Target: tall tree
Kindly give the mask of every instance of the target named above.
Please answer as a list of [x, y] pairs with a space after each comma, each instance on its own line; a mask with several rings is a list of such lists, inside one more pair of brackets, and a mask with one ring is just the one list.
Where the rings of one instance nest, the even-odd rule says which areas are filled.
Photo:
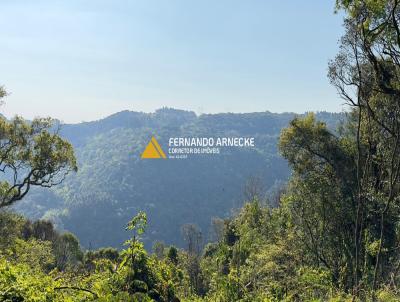
[[[400, 10], [399, 0], [379, 0], [375, 1], [359, 0], [337, 0], [337, 8], [344, 10], [347, 15], [345, 20], [346, 32], [341, 41], [341, 51], [330, 65], [329, 77], [341, 95], [353, 109], [354, 122], [357, 150], [357, 209], [354, 232], [354, 248], [355, 268], [354, 273], [355, 293], [361, 289], [368, 275], [374, 291], [381, 282], [388, 282], [388, 278], [399, 278], [392, 275], [393, 260], [399, 261], [397, 253], [392, 252], [397, 249], [396, 226], [398, 222], [400, 198], [399, 194], [400, 154], [399, 150], [400, 138]], [[361, 267], [365, 261], [372, 257], [373, 273]], [[365, 228], [372, 223], [375, 227]]]
[[280, 149], [283, 156], [287, 158], [293, 170], [293, 174], [288, 190], [287, 206], [291, 209], [291, 218], [296, 227], [297, 233], [304, 245], [303, 247], [311, 265], [318, 266], [324, 266], [330, 270], [335, 284], [340, 287], [351, 287], [351, 280], [353, 264], [353, 231], [354, 219], [356, 211], [355, 200], [356, 191], [355, 174], [355, 167], [352, 144], [346, 137], [337, 137], [329, 131], [324, 123], [315, 121], [313, 113], [302, 119], [296, 118], [291, 122], [289, 127], [283, 130], [280, 139]]

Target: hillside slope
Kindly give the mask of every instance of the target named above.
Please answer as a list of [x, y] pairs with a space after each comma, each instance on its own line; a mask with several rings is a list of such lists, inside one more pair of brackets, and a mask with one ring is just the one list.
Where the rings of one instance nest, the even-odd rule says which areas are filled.
[[[203, 238], [207, 239], [211, 218], [229, 216], [232, 210], [243, 204], [243, 189], [247, 180], [252, 177], [258, 177], [266, 191], [271, 191], [280, 186], [286, 181], [290, 172], [285, 161], [278, 155], [277, 142], [281, 128], [286, 127], [295, 114], [290, 113], [276, 114], [267, 112], [238, 114], [208, 114], [197, 116], [192, 112], [165, 108], [149, 114], [137, 112], [123, 111], [98, 121], [76, 124], [64, 124], [60, 133], [74, 145], [79, 165], [79, 172], [68, 176], [65, 182], [60, 186], [51, 190], [34, 189], [16, 208], [33, 218], [44, 218], [53, 220], [59, 227], [77, 234], [84, 247], [120, 246], [127, 236], [122, 230], [127, 221], [140, 210], [147, 211], [149, 219], [149, 228], [145, 242], [148, 247], [156, 240], [182, 246], [183, 242], [179, 235], [181, 226], [186, 223], [195, 223], [203, 230]], [[251, 136], [255, 138], [256, 146], [250, 149], [233, 148], [226, 152], [213, 156], [207, 155], [178, 160], [144, 160], [139, 157], [153, 134], [162, 146], [166, 146], [169, 137], [188, 136]], [[318, 113], [317, 118], [324, 120], [331, 128], [335, 128], [343, 114]]]

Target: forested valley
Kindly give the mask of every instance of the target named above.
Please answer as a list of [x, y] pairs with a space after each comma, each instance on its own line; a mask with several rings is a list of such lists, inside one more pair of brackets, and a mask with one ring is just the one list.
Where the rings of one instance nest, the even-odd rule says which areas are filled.
[[[62, 183], [51, 188], [33, 187], [21, 201], [13, 205], [12, 209], [33, 220], [42, 219], [54, 222], [57, 229], [69, 231], [75, 234], [85, 248], [98, 248], [106, 246], [120, 247], [129, 235], [123, 231], [126, 223], [139, 211], [144, 211], [152, 222], [142, 239], [147, 249], [151, 249], [154, 240], [181, 247], [185, 246], [181, 231], [182, 225], [189, 223], [196, 224], [202, 232], [204, 241], [208, 241], [213, 235], [211, 222], [214, 217], [226, 218], [243, 205], [244, 200], [249, 199], [246, 187], [256, 186], [261, 196], [275, 196], [288, 179], [290, 172], [287, 162], [279, 155], [278, 144], [280, 132], [295, 117], [293, 113], [278, 114], [267, 112], [240, 114], [205, 114], [197, 116], [193, 112], [166, 108], [162, 108], [153, 113], [123, 111], [94, 122], [60, 125], [59, 136], [71, 143], [79, 168], [77, 172], [68, 174]], [[221, 148], [221, 154], [192, 156], [187, 159], [148, 160], [140, 158], [153, 134], [167, 153], [169, 137], [214, 137], [243, 136], [254, 137], [257, 143], [253, 148]], [[315, 117], [326, 122], [329, 129], [335, 130], [344, 118], [345, 114], [320, 112]]]
[[[74, 234], [57, 228], [47, 219], [30, 219], [14, 211], [19, 206], [27, 206], [30, 191], [38, 187], [49, 190], [62, 186], [65, 180], [73, 183], [75, 173], [80, 169], [73, 145], [61, 133], [57, 123], [48, 118], [38, 118], [29, 122], [19, 117], [9, 120], [0, 116], [0, 169], [3, 174], [0, 184], [0, 301], [300, 301], [400, 301], [400, 33], [400, 5], [397, 0], [337, 0], [337, 10], [345, 15], [345, 32], [340, 42], [340, 52], [329, 64], [328, 78], [346, 104], [345, 119], [334, 127], [313, 113], [293, 117], [280, 132], [277, 148], [291, 170], [290, 179], [270, 196], [263, 193], [257, 180], [249, 181], [245, 187], [245, 203], [230, 215], [212, 219], [212, 236], [205, 239], [199, 227], [189, 222], [181, 225], [178, 236], [183, 238], [180, 246], [155, 241], [150, 249], [144, 241], [156, 218], [139, 209], [121, 224], [127, 239], [120, 242], [120, 248], [90, 246], [81, 243]], [[7, 92], [1, 87], [0, 98], [6, 100]], [[92, 227], [101, 233], [101, 220]], [[90, 220], [88, 215], [80, 217], [82, 224]]]

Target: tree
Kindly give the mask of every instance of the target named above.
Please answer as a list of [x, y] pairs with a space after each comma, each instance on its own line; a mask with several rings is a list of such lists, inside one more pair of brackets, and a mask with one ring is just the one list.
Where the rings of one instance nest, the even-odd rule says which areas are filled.
[[262, 180], [259, 176], [250, 176], [246, 181], [243, 191], [244, 196], [244, 200], [247, 202], [253, 201], [253, 200], [257, 199], [261, 201], [264, 200], [266, 193], [265, 187]]
[[155, 257], [149, 257], [141, 241], [141, 237], [145, 231], [147, 224], [147, 216], [145, 212], [140, 212], [130, 220], [127, 225], [126, 230], [133, 233], [131, 238], [125, 242], [126, 248], [121, 253], [122, 260], [119, 264], [117, 282], [118, 290], [123, 291], [127, 291], [131, 297], [134, 297], [133, 301], [176, 301], [172, 280], [172, 274], [171, 267], [165, 262]]
[[54, 226], [52, 222], [44, 220], [38, 220], [38, 221], [33, 222], [31, 227], [32, 233], [31, 235], [35, 238], [44, 241], [51, 241], [53, 242], [57, 239], [58, 235], [54, 228]]
[[122, 253], [122, 261], [120, 265], [122, 269], [126, 268], [128, 270], [126, 280], [128, 287], [128, 291], [132, 294], [136, 292], [148, 292], [148, 284], [144, 281], [148, 273], [146, 252], [144, 248], [143, 244], [140, 240], [141, 235], [144, 234], [147, 224], [147, 216], [145, 212], [140, 212], [130, 220], [127, 225], [126, 230], [133, 233], [132, 237], [124, 243], [127, 247]]
[[140, 212], [128, 222], [126, 229], [127, 231], [131, 231], [133, 234], [132, 238], [123, 243], [128, 246], [125, 254], [126, 254], [125, 258], [123, 262], [127, 262], [130, 260], [133, 271], [135, 267], [135, 261], [137, 257], [144, 254], [144, 249], [143, 244], [140, 240], [140, 236], [144, 233], [147, 226], [147, 216], [145, 212]]
[[[53, 122], [50, 118], [37, 118], [30, 122], [28, 122], [17, 116], [10, 121], [6, 120], [3, 116], [0, 116], [0, 171], [3, 175], [4, 179], [0, 181], [0, 208], [6, 207], [23, 198], [28, 192], [32, 186], [51, 187], [61, 183], [69, 172], [77, 170], [77, 165], [73, 149], [71, 144], [59, 136], [58, 129], [52, 130]], [[0, 99], [6, 95], [4, 89], [0, 87]]]
[[5, 211], [1, 211], [0, 214], [0, 251], [4, 252], [5, 251], [15, 244], [15, 240], [20, 237], [25, 223], [25, 219], [21, 216], [16, 214]]
[[211, 220], [211, 226], [210, 241], [213, 242], [220, 242], [223, 238], [224, 231], [225, 227], [225, 220], [218, 217], [213, 217]]
[[167, 253], [167, 257], [169, 261], [175, 265], [179, 264], [178, 263], [178, 251], [175, 246], [170, 246]]
[[[398, 272], [394, 271], [392, 276], [392, 268], [400, 263], [399, 257], [393, 252], [397, 249], [396, 226], [399, 221], [399, 194], [400, 158], [399, 154], [400, 142], [400, 29], [400, 4], [398, 0], [379, 0], [375, 1], [359, 0], [337, 0], [337, 7], [346, 13], [345, 25], [346, 32], [341, 41], [341, 51], [330, 64], [329, 77], [341, 96], [352, 108], [353, 121], [352, 126], [355, 138], [356, 154], [356, 214], [354, 224], [354, 291], [356, 295], [362, 290], [367, 276], [373, 292], [379, 284], [390, 282], [389, 278], [398, 279]], [[364, 265], [365, 261], [372, 264], [373, 269]]]
[[54, 243], [53, 246], [55, 257], [56, 265], [59, 270], [63, 271], [68, 268], [72, 268], [77, 266], [83, 259], [83, 254], [80, 248], [79, 240], [73, 234], [69, 233], [64, 233], [57, 238]]
[[157, 241], [153, 244], [152, 248], [153, 252], [156, 256], [160, 260], [164, 258], [165, 254], [165, 244], [163, 242]]
[[316, 121], [313, 113], [303, 118], [296, 118], [291, 122], [289, 127], [282, 131], [279, 146], [282, 154], [288, 161], [293, 170], [293, 175], [290, 181], [286, 201], [286, 205], [290, 210], [292, 222], [298, 227], [297, 235], [304, 243], [305, 254], [311, 256], [311, 265], [328, 267], [332, 274], [334, 283], [341, 287], [351, 287], [351, 280], [353, 272], [353, 254], [347, 251], [353, 250], [353, 229], [356, 211], [355, 201], [356, 197], [355, 165], [352, 144], [346, 137], [337, 137], [329, 131], [324, 123]]
[[185, 241], [187, 244], [187, 255], [185, 263], [186, 271], [188, 272], [190, 284], [191, 291], [197, 294], [203, 294], [203, 289], [201, 276], [200, 261], [200, 254], [202, 246], [202, 234], [200, 230], [196, 225], [192, 224], [184, 224], [181, 230]]
[[183, 225], [181, 230], [184, 239], [187, 244], [187, 250], [190, 255], [194, 255], [198, 256], [200, 253], [202, 246], [202, 235], [201, 231], [196, 225], [192, 224], [186, 224], [184, 225]]

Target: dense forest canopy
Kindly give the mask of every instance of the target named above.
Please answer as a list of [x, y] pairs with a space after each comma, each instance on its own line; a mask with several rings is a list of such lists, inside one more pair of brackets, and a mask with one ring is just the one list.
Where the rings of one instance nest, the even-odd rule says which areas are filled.
[[[49, 219], [56, 223], [58, 228], [70, 231], [77, 235], [83, 246], [95, 248], [106, 246], [121, 247], [121, 243], [128, 238], [123, 230], [125, 222], [139, 211], [145, 211], [152, 222], [149, 226], [146, 235], [143, 239], [147, 248], [151, 248], [153, 242], [157, 240], [183, 247], [184, 243], [180, 230], [185, 223], [195, 223], [201, 229], [205, 242], [212, 234], [211, 223], [212, 217], [229, 217], [234, 209], [241, 208], [245, 199], [244, 193], [247, 181], [257, 178], [261, 195], [274, 195], [284, 185], [291, 173], [286, 162], [279, 154], [277, 145], [280, 132], [295, 115], [290, 113], [284, 114], [277, 114], [266, 112], [242, 114], [213, 114], [196, 116], [193, 112], [164, 108], [152, 113], [143, 113], [126, 111], [118, 113], [101, 120], [87, 123], [60, 125], [60, 135], [73, 144], [79, 167], [79, 172], [67, 176], [63, 184], [51, 190], [34, 190], [15, 208], [32, 219]], [[144, 160], [140, 157], [152, 135], [156, 136], [159, 143], [167, 151], [169, 137], [254, 137], [256, 147], [246, 148], [223, 148], [221, 154], [213, 155], [193, 156], [189, 159], [175, 160]], [[333, 131], [344, 118], [344, 114], [327, 113], [320, 112], [317, 117], [327, 122]]]
[[[329, 64], [329, 78], [348, 105], [346, 119], [335, 129], [312, 113], [290, 118], [279, 136], [278, 149], [293, 171], [286, 186], [277, 191], [274, 202], [268, 201], [257, 180], [250, 181], [244, 191], [246, 202], [234, 215], [213, 218], [212, 223], [213, 236], [204, 247], [204, 234], [197, 224], [184, 223], [179, 232], [183, 238], [184, 249], [157, 241], [150, 252], [144, 245], [150, 226], [160, 219], [135, 208], [136, 213], [125, 221], [126, 240], [120, 250], [112, 248], [84, 249], [73, 234], [56, 230], [51, 222], [44, 220], [31, 221], [24, 217], [4, 210], [6, 204], [15, 202], [30, 211], [31, 199], [12, 198], [19, 192], [9, 188], [17, 178], [5, 175], [0, 192], [4, 205], [0, 215], [0, 300], [5, 301], [329, 301], [400, 301], [400, 151], [400, 10], [398, 0], [338, 0], [335, 6], [345, 14], [345, 33], [340, 43], [341, 51]], [[70, 145], [42, 120], [27, 123], [18, 118], [11, 121], [1, 118], [3, 163], [14, 171], [20, 166], [33, 171], [33, 178], [22, 182], [39, 182], [61, 168], [76, 169], [75, 158]], [[86, 146], [89, 135], [99, 131], [98, 124], [87, 124], [80, 138], [73, 142], [77, 148], [83, 148], [77, 159], [85, 158], [94, 166], [102, 153], [115, 166], [119, 161], [111, 161], [112, 149], [127, 147], [110, 134], [116, 131], [134, 139], [145, 135], [135, 130], [139, 122], [160, 123], [158, 131], [173, 131], [164, 122], [172, 113], [168, 110], [160, 110], [156, 121], [141, 113], [133, 113], [138, 119], [129, 119], [130, 113], [123, 113], [133, 128], [110, 130], [105, 137], [97, 136], [88, 145], [109, 141], [108, 150], [88, 150]], [[82, 201], [82, 196], [70, 190], [79, 177], [84, 179], [85, 191], [92, 190], [113, 204], [115, 200], [107, 189], [119, 186], [124, 194], [130, 182], [110, 177], [107, 184], [97, 182], [111, 171], [107, 165], [95, 175], [88, 174], [89, 166], [82, 166], [83, 173], [66, 181], [57, 194], [65, 193], [71, 203]], [[172, 117], [190, 133], [200, 133], [220, 117], [215, 115], [196, 117], [187, 112]], [[267, 162], [261, 160], [273, 141], [259, 134], [264, 143], [258, 146], [257, 166]], [[230, 115], [223, 115], [227, 130], [219, 122], [213, 131], [238, 131]], [[205, 200], [216, 197], [209, 192], [189, 191]], [[253, 134], [254, 124], [247, 119], [245, 130]], [[252, 165], [252, 156], [246, 156], [242, 169]], [[235, 185], [227, 181], [236, 175], [232, 170], [223, 186]], [[239, 161], [232, 162], [226, 159], [227, 166], [241, 165]], [[91, 203], [91, 209], [95, 214], [100, 204]], [[64, 201], [55, 201], [66, 212]], [[121, 122], [112, 118], [103, 123], [108, 128], [110, 121]], [[256, 114], [261, 121], [267, 123], [263, 114]], [[16, 146], [13, 152], [6, 152], [9, 145]], [[181, 208], [196, 206], [192, 204], [179, 204]], [[237, 154], [232, 156], [237, 160], [246, 154]], [[100, 231], [99, 223], [91, 227]], [[163, 180], [158, 185], [171, 185]], [[160, 170], [153, 166], [153, 173]], [[6, 95], [0, 90], [0, 98]], [[89, 194], [86, 200], [94, 200]], [[217, 207], [211, 203], [207, 207]]]

